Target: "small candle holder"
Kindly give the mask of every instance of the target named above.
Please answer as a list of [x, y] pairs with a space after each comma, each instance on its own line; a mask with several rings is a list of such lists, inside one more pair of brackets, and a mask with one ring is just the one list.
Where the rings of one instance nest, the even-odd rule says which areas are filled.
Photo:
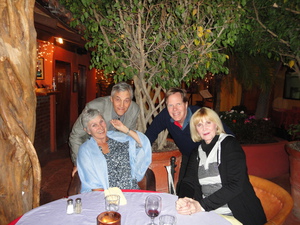
[[121, 216], [118, 212], [112, 211], [105, 211], [98, 215], [97, 220], [97, 225], [121, 225]]

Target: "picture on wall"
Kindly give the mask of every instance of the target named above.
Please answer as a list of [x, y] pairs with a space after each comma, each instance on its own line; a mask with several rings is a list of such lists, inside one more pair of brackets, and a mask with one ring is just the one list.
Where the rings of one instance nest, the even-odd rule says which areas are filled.
[[283, 97], [287, 99], [300, 100], [300, 80], [298, 74], [294, 72], [288, 70], [286, 74], [285, 75], [285, 82], [284, 91], [284, 95]]
[[44, 60], [43, 58], [39, 58], [38, 60], [37, 58], [37, 63], [36, 68], [37, 66], [36, 79], [39, 80], [43, 80], [44, 78]]

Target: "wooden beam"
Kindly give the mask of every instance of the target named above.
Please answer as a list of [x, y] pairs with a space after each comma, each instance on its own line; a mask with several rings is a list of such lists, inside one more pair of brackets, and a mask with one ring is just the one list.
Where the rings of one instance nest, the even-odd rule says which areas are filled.
[[47, 16], [42, 15], [37, 13], [34, 13], [34, 22], [42, 25], [45, 26], [55, 29], [57, 29], [57, 22], [59, 22], [55, 19], [51, 18]]

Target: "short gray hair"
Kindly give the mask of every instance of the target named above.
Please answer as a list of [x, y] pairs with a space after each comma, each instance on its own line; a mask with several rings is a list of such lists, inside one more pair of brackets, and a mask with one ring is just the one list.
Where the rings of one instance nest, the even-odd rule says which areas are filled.
[[81, 116], [81, 121], [84, 128], [87, 129], [87, 126], [90, 120], [94, 119], [95, 117], [100, 116], [103, 118], [103, 117], [100, 111], [96, 109], [84, 109]]
[[133, 98], [133, 90], [131, 85], [125, 82], [120, 82], [116, 84], [112, 87], [111, 96], [112, 98], [116, 92], [121, 92], [128, 91], [130, 94], [132, 100]]

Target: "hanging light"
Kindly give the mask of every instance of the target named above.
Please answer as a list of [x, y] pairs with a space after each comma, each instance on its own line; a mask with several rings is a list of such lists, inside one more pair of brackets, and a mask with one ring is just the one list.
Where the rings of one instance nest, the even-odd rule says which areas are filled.
[[57, 37], [56, 38], [56, 42], [60, 43], [58, 44], [63, 44], [63, 38]]

